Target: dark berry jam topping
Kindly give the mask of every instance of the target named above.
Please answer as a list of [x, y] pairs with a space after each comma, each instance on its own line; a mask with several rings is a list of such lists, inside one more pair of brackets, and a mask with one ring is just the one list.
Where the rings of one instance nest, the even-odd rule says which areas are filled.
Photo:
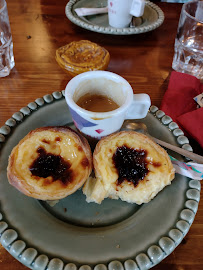
[[119, 176], [117, 182], [119, 186], [123, 181], [128, 180], [126, 181], [132, 182], [135, 187], [136, 187], [141, 179], [142, 181], [149, 171], [147, 167], [148, 162], [149, 163], [146, 159], [147, 155], [147, 151], [146, 150], [130, 148], [125, 145], [122, 146], [117, 148], [117, 149], [113, 156], [113, 161], [114, 165], [117, 170]]
[[43, 147], [39, 147], [37, 150], [38, 156], [33, 162], [29, 168], [32, 174], [32, 175], [44, 178], [50, 177], [51, 176], [53, 180], [52, 181], [60, 180], [63, 184], [68, 184], [72, 179], [72, 170], [70, 170], [71, 164], [67, 161], [64, 160], [61, 156], [48, 153], [46, 151]]

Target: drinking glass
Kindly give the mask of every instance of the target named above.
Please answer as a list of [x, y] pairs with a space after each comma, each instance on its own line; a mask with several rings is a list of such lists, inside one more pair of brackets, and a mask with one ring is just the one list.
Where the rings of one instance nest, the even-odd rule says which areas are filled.
[[4, 0], [0, 0], [0, 77], [4, 77], [9, 75], [11, 70], [14, 66], [15, 65], [13, 53], [13, 45], [11, 32], [8, 14], [6, 1]]
[[203, 79], [203, 1], [194, 1], [192, 2], [188, 2], [183, 4], [178, 27], [177, 36], [175, 40], [175, 51], [172, 65], [173, 69], [179, 72], [186, 73], [194, 76], [200, 79]]

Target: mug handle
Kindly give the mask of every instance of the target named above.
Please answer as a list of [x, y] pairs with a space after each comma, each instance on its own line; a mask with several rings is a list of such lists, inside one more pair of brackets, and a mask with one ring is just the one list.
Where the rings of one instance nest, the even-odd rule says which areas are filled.
[[149, 95], [145, 94], [134, 94], [133, 97], [133, 101], [130, 107], [127, 111], [127, 113], [125, 119], [141, 119], [145, 117], [146, 117], [147, 114], [150, 106], [151, 105], [151, 101]]
[[145, 6], [145, 0], [133, 0], [131, 6], [130, 10], [130, 14], [136, 17], [139, 17], [143, 15]]

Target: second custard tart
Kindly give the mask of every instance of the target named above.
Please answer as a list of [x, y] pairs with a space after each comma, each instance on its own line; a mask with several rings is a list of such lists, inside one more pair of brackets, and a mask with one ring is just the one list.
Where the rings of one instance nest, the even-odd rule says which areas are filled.
[[113, 199], [120, 199], [127, 202], [140, 204], [148, 202], [156, 196], [158, 192], [162, 190], [165, 186], [170, 184], [174, 177], [174, 169], [167, 152], [148, 137], [142, 134], [132, 131], [122, 131], [103, 138], [98, 143], [94, 151], [93, 158], [93, 162], [96, 178], [89, 177], [83, 188], [83, 192], [87, 198], [87, 202], [101, 203], [104, 198], [109, 197]]

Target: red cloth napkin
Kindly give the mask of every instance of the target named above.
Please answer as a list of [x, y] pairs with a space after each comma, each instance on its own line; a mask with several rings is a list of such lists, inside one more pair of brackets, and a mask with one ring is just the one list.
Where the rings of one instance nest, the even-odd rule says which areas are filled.
[[172, 118], [174, 122], [177, 122], [181, 129], [187, 133], [197, 141], [203, 149], [203, 108], [197, 108], [197, 103], [193, 98], [202, 93], [203, 91], [203, 85], [198, 79], [193, 76], [186, 74], [173, 71], [171, 75], [169, 83], [168, 88], [163, 98], [162, 103], [160, 108], [168, 115]]

